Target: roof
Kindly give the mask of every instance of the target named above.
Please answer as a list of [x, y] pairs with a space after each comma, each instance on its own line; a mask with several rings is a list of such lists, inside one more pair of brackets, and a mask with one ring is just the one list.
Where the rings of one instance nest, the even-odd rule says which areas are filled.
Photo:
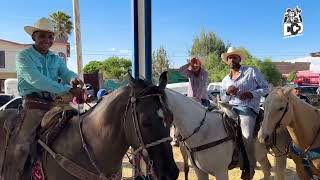
[[[1, 41], [4, 42], [16, 45], [23, 46], [28, 46], [33, 44], [25, 44], [11, 41], [2, 39], [0, 39], [0, 43]], [[68, 44], [70, 43], [65, 43], [60, 41], [56, 41], [53, 43], [58, 44]]]
[[0, 41], [12, 44], [22, 46], [27, 46], [32, 44], [24, 44], [11, 41], [2, 39], [0, 39]]
[[286, 62], [282, 61], [283, 62], [273, 62], [273, 63], [282, 75], [283, 74], [288, 74], [292, 71], [302, 71], [309, 70], [310, 68], [311, 62], [293, 62], [295, 63], [290, 62]]

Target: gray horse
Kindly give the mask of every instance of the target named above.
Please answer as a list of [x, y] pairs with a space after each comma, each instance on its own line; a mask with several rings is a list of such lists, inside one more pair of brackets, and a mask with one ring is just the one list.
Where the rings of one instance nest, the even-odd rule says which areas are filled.
[[[130, 75], [129, 82], [129, 86], [122, 88], [103, 98], [92, 110], [80, 117], [73, 117], [54, 142], [50, 148], [56, 153], [62, 155], [79, 166], [85, 171], [90, 172], [95, 175], [96, 179], [121, 179], [122, 160], [130, 145], [135, 150], [135, 154], [139, 155], [147, 162], [149, 171], [147, 172], [151, 178], [168, 180], [177, 179], [179, 171], [174, 161], [173, 157], [172, 148], [169, 142], [169, 128], [172, 121], [172, 115], [168, 109], [164, 89], [167, 83], [166, 75], [165, 73], [160, 76], [160, 85], [156, 86], [142, 80], [135, 80]], [[59, 179], [64, 180], [87, 179], [79, 177], [84, 172], [80, 172], [72, 175], [64, 168], [48, 153], [43, 153], [42, 158], [42, 162], [43, 170], [47, 180], [55, 180]], [[16, 110], [10, 110], [5, 112], [0, 112], [0, 168], [6, 173], [6, 166], [15, 165], [9, 158], [10, 150], [5, 153], [9, 156], [4, 157], [5, 143], [6, 136], [3, 130], [3, 126], [5, 119], [13, 119], [17, 117]], [[27, 167], [23, 179], [30, 179], [30, 167]], [[6, 165], [2, 165], [5, 158]], [[87, 148], [83, 148], [85, 143]]]

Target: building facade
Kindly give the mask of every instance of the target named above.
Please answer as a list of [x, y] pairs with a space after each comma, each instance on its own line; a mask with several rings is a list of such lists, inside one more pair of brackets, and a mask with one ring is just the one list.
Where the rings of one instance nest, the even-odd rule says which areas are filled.
[[281, 61], [283, 62], [273, 62], [273, 63], [277, 69], [282, 75], [282, 76], [286, 77], [290, 72], [294, 71], [298, 72], [299, 71], [306, 71], [310, 70], [310, 67], [311, 63], [309, 62], [294, 62], [296, 63], [287, 62]]
[[[4, 83], [5, 79], [12, 78], [16, 78], [15, 55], [20, 51], [32, 45], [33, 44], [23, 44], [6, 40], [0, 39], [0, 93], [4, 93]], [[51, 48], [51, 50], [55, 52], [58, 55], [64, 58], [65, 62], [68, 59], [66, 58], [70, 56], [70, 46], [68, 43], [56, 42], [55, 42]]]

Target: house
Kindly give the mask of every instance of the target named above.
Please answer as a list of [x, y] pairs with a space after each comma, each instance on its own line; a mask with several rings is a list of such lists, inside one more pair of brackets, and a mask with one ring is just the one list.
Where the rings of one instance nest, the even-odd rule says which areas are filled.
[[286, 77], [291, 71], [306, 71], [310, 70], [310, 62], [298, 62], [290, 63], [292, 62], [287, 62], [281, 61], [283, 62], [273, 62], [273, 63], [277, 69], [282, 75], [282, 76]]
[[[0, 39], [0, 93], [4, 93], [4, 83], [5, 79], [10, 78], [16, 78], [15, 57], [17, 53], [18, 52], [26, 48], [32, 44], [23, 44], [6, 40], [2, 39]], [[70, 56], [70, 45], [67, 43], [59, 42], [55, 42], [51, 48], [51, 50], [57, 53], [57, 54], [65, 59], [66, 62], [68, 56], [69, 58]]]

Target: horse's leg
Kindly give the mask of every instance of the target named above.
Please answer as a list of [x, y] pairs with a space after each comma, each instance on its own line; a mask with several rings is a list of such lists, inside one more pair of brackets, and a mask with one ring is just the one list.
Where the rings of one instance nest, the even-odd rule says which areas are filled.
[[260, 163], [262, 171], [263, 171], [264, 177], [263, 179], [265, 180], [269, 180], [271, 175], [271, 165], [267, 157], [267, 155], [266, 155], [261, 159], [257, 161]]
[[179, 145], [181, 154], [182, 154], [184, 165], [183, 163], [185, 178], [185, 180], [188, 180], [189, 167], [188, 160], [188, 155], [187, 150], [183, 143], [180, 142]]
[[275, 161], [275, 174], [276, 180], [285, 180], [285, 176], [286, 164], [287, 159], [286, 156], [282, 156], [280, 157], [276, 157], [274, 161]]
[[209, 180], [209, 175], [205, 172], [204, 172], [196, 167], [194, 165], [194, 169], [196, 174], [198, 178], [198, 180]]
[[226, 170], [217, 171], [215, 175], [216, 179], [217, 180], [228, 180], [229, 179], [228, 176], [228, 169], [224, 169]]
[[267, 150], [264, 144], [262, 144], [257, 141], [256, 140], [255, 147], [255, 155], [256, 159], [259, 163], [260, 164], [264, 175], [264, 179], [266, 180], [270, 179], [271, 171], [271, 165], [267, 157]]
[[305, 171], [304, 167], [301, 162], [301, 164], [299, 163], [298, 165], [296, 162], [296, 171], [299, 178], [299, 180], [306, 180], [310, 179], [306, 172]]

